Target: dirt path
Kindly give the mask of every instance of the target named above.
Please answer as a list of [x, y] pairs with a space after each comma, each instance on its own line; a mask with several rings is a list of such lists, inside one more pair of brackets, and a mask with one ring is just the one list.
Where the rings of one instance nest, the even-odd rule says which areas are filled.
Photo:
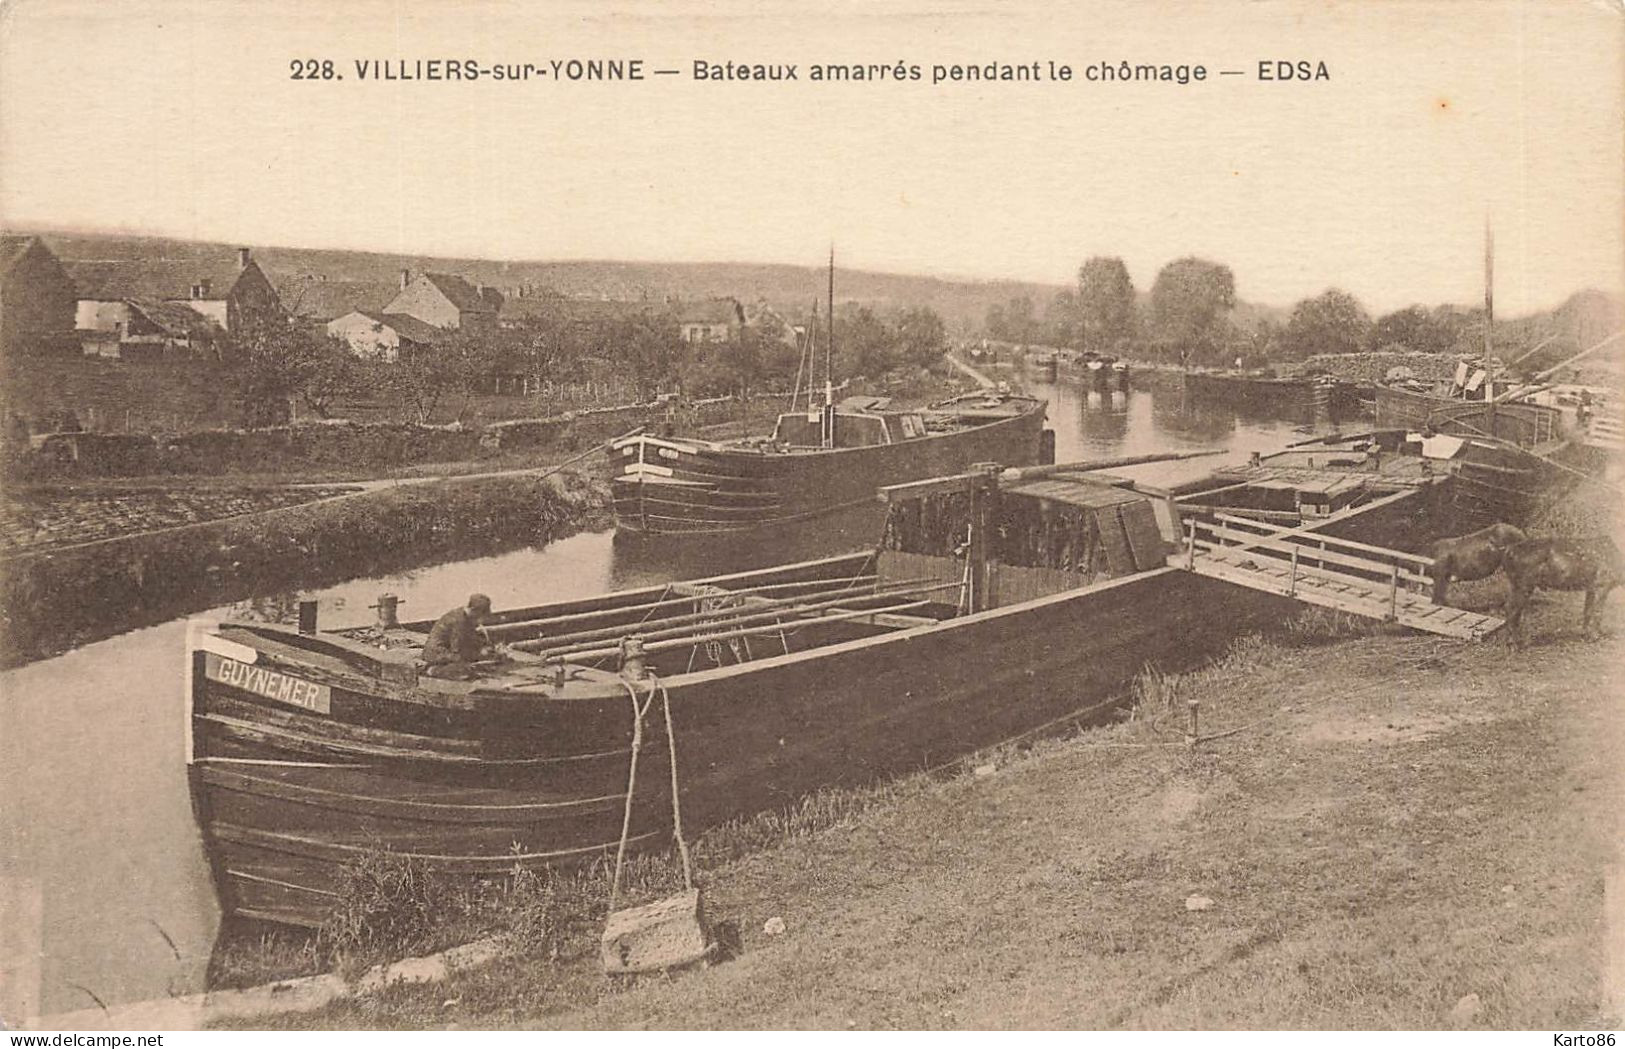
[[971, 366], [960, 359], [955, 354], [949, 353], [945, 357], [951, 365], [984, 388], [992, 388], [997, 384], [983, 372]]

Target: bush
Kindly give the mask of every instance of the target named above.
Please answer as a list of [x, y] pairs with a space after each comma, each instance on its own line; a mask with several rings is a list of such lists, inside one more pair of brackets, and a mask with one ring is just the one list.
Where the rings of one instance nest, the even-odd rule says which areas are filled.
[[368, 851], [347, 868], [336, 904], [317, 935], [317, 950], [350, 968], [386, 957], [397, 958], [432, 949], [437, 930], [467, 912], [467, 897], [447, 878], [431, 873], [420, 859], [380, 849]]

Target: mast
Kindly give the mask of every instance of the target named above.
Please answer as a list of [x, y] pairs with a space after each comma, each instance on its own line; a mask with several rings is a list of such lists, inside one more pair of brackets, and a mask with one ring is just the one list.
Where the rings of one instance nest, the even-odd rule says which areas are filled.
[[837, 446], [836, 430], [837, 415], [833, 400], [833, 387], [832, 378], [835, 347], [833, 294], [834, 286], [834, 253], [831, 245], [829, 263], [828, 286], [828, 342], [826, 350], [826, 364], [824, 390], [825, 400], [821, 415], [820, 446], [830, 450]]
[[826, 355], [826, 366], [825, 385], [826, 405], [832, 404], [833, 388], [832, 384], [833, 358], [835, 351], [834, 307], [833, 303], [834, 283], [834, 254], [832, 245], [830, 250], [828, 276], [828, 322], [829, 328]]
[[801, 382], [804, 375], [807, 381], [807, 410], [811, 411], [812, 393], [814, 378], [816, 339], [818, 324], [818, 303], [816, 297], [812, 303], [811, 321], [798, 338], [798, 365], [795, 382], [789, 407], [791, 412], [796, 412], [801, 390]]
[[1486, 213], [1484, 244], [1484, 295], [1485, 311], [1484, 352], [1486, 368], [1493, 351], [1493, 340], [1492, 336], [1493, 318], [1493, 236], [1488, 213]]
[[1483, 396], [1486, 401], [1486, 430], [1492, 435], [1496, 435], [1496, 418], [1495, 375], [1492, 371], [1493, 337], [1493, 236], [1488, 210], [1486, 210], [1484, 236], [1484, 292], [1485, 314], [1484, 343], [1484, 367], [1487, 376]]

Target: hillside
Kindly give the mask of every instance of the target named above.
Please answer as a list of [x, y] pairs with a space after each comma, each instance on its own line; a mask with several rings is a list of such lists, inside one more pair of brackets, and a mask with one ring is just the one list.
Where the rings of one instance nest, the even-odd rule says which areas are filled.
[[[394, 282], [402, 269], [454, 272], [469, 280], [506, 289], [528, 284], [574, 297], [659, 301], [668, 298], [687, 300], [731, 296], [750, 302], [761, 300], [799, 313], [827, 293], [827, 269], [817, 265], [587, 261], [520, 262], [253, 245], [254, 256], [276, 284], [308, 275], [320, 275], [329, 281]], [[1011, 281], [970, 281], [842, 269], [837, 270], [837, 299], [875, 306], [930, 306], [952, 324], [979, 325], [990, 305], [1027, 294], [1042, 308], [1063, 286]], [[215, 259], [229, 255], [238, 245], [147, 237], [39, 232], [63, 262]]]
[[[604, 260], [508, 261], [253, 245], [255, 257], [279, 287], [304, 277], [319, 276], [330, 282], [395, 283], [402, 269], [456, 272], [471, 281], [510, 290], [526, 284], [573, 297], [634, 301], [691, 300], [729, 296], [748, 302], [764, 301], [797, 316], [826, 294], [827, 271], [818, 264], [633, 262]], [[990, 307], [1024, 295], [1031, 299], [1037, 316], [1042, 317], [1052, 298], [1070, 284], [952, 279], [839, 268], [837, 272], [837, 299], [877, 307], [929, 306], [954, 327], [979, 331]], [[1498, 341], [1507, 346], [1529, 346], [1554, 333], [1563, 346], [1588, 345], [1625, 326], [1625, 302], [1608, 292], [1587, 288], [1552, 309], [1497, 321]], [[239, 245], [130, 235], [39, 232], [63, 262], [184, 260], [219, 263]], [[1290, 319], [1292, 306], [1238, 301], [1229, 318], [1241, 331], [1255, 332], [1265, 321], [1284, 326]], [[1142, 310], [1149, 308], [1149, 289], [1139, 289], [1137, 297]], [[1625, 357], [1625, 347], [1615, 347], [1614, 359]]]

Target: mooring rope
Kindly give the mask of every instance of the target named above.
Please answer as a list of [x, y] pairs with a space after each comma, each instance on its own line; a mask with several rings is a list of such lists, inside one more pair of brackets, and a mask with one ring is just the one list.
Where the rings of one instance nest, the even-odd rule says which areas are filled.
[[643, 717], [654, 697], [654, 691], [652, 687], [647, 701], [640, 706], [637, 695], [631, 683], [622, 678], [621, 683], [629, 695], [634, 716], [633, 733], [628, 780], [623, 815], [623, 824], [617, 852], [610, 896], [609, 909], [614, 912], [619, 895], [625, 853], [629, 837], [638, 762], [642, 741]]
[[622, 830], [617, 850], [608, 910], [615, 911], [619, 900], [626, 848], [629, 840], [638, 762], [643, 739], [643, 719], [658, 692], [661, 699], [667, 732], [670, 764], [672, 812], [674, 837], [681, 857], [685, 888], [694, 889], [693, 867], [690, 853], [682, 831], [674, 724], [671, 712], [668, 690], [655, 674], [649, 673], [650, 688], [646, 699], [640, 704], [633, 684], [623, 678], [620, 682], [630, 698], [634, 714], [633, 737]]
[[667, 730], [670, 761], [671, 791], [674, 835], [682, 861], [685, 886], [689, 890], [694, 888], [691, 857], [682, 831], [679, 792], [675, 735], [669, 700], [669, 693], [665, 685], [651, 673], [651, 700], [657, 687], [662, 700], [664, 717]]

